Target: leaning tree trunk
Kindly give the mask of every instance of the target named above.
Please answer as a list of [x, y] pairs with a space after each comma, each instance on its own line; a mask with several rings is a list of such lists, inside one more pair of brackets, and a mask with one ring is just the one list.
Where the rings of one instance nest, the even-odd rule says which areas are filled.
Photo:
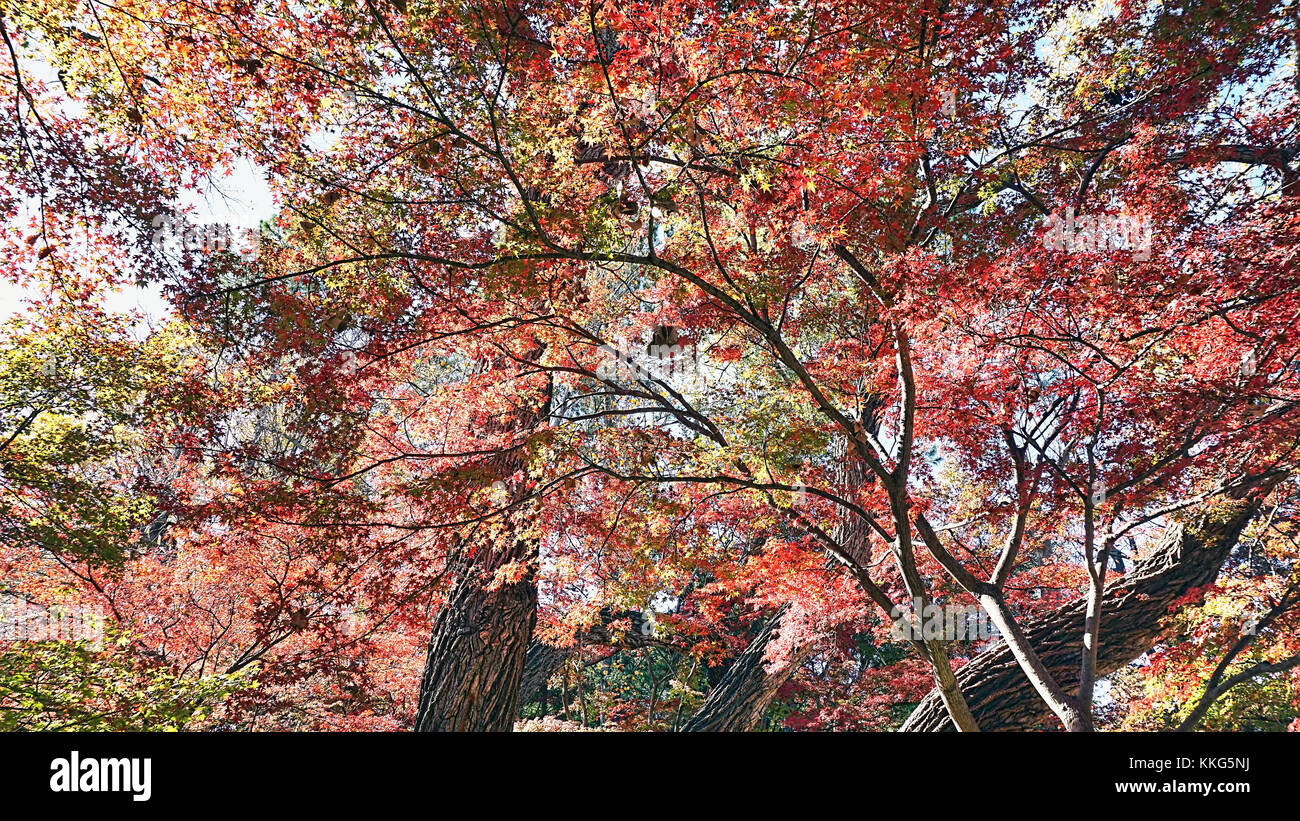
[[811, 651], [811, 646], [806, 643], [782, 667], [772, 668], [763, 662], [766, 650], [779, 633], [782, 619], [788, 610], [788, 606], [782, 606], [766, 623], [742, 653], [728, 668], [720, 681], [710, 689], [704, 703], [682, 728], [686, 732], [726, 732], [749, 731], [756, 727], [781, 688]]
[[[527, 705], [540, 699], [550, 679], [559, 672], [564, 663], [581, 647], [605, 647], [626, 650], [635, 650], [653, 647], [673, 647], [670, 643], [655, 638], [649, 628], [650, 624], [642, 613], [634, 610], [615, 610], [607, 607], [601, 609], [599, 623], [581, 632], [572, 646], [558, 646], [534, 639], [528, 647], [520, 690], [519, 706]], [[626, 630], [611, 630], [609, 626], [613, 622], [627, 620], [631, 628]]]
[[[771, 704], [780, 688], [792, 675], [812, 649], [807, 645], [796, 651], [795, 657], [780, 667], [770, 667], [763, 662], [766, 649], [778, 635], [780, 623], [786, 607], [771, 616], [741, 654], [722, 673], [710, 688], [704, 704], [682, 729], [686, 731], [743, 731], [753, 729]], [[643, 615], [634, 611], [606, 611], [601, 612], [601, 623], [583, 632], [576, 647], [557, 647], [535, 639], [528, 648], [521, 689], [521, 706], [539, 700], [547, 682], [580, 645], [635, 650], [656, 646], [675, 649], [671, 643], [656, 639], [640, 628], [644, 623]], [[632, 624], [632, 630], [616, 633], [608, 629], [609, 622], [628, 618]]]
[[[1175, 601], [1192, 589], [1212, 583], [1263, 497], [1277, 480], [1270, 480], [1257, 487], [1247, 499], [1230, 499], [1185, 521], [1169, 524], [1152, 554], [1140, 562], [1130, 574], [1115, 579], [1104, 601], [1101, 619], [1102, 633], [1097, 672], [1107, 676], [1151, 648], [1161, 634], [1161, 622]], [[1032, 687], [1004, 642], [998, 644], [956, 672], [959, 684], [982, 730], [1032, 729], [1053, 717], [1049, 708]], [[1079, 599], [1023, 626], [1032, 646], [1065, 689], [1077, 687], [1079, 672], [1079, 645], [1084, 628], [1085, 602]], [[952, 731], [954, 727], [936, 690], [926, 696], [900, 729], [907, 731]]]
[[[414, 730], [419, 731], [510, 731], [516, 719], [525, 660], [536, 620], [538, 598], [536, 580], [539, 546], [530, 496], [532, 488], [527, 477], [521, 448], [512, 447], [485, 462], [492, 474], [500, 476], [507, 491], [510, 511], [503, 514], [503, 529], [493, 537], [462, 550], [461, 566], [447, 601], [436, 618], [429, 643]], [[500, 430], [525, 435], [549, 416], [551, 387], [548, 383], [539, 407], [514, 410]]]
[[543, 699], [550, 680], [561, 669], [565, 662], [573, 654], [573, 648], [557, 646], [534, 638], [527, 649], [518, 702], [521, 709], [532, 703]]

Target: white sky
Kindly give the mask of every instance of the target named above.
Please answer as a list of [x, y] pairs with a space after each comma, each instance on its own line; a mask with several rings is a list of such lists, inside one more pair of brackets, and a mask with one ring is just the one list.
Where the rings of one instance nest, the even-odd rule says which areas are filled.
[[[223, 224], [235, 228], [256, 228], [260, 222], [273, 216], [275, 207], [264, 173], [246, 159], [236, 164], [225, 177], [211, 182], [200, 190], [184, 190], [180, 197], [180, 206], [194, 208], [188, 220], [194, 225]], [[121, 289], [108, 300], [108, 309], [123, 312], [139, 309], [145, 316], [145, 325], [162, 320], [171, 312], [157, 286], [145, 288], [131, 287]], [[29, 306], [23, 301], [29, 290], [6, 279], [0, 278], [0, 321], [27, 310]]]

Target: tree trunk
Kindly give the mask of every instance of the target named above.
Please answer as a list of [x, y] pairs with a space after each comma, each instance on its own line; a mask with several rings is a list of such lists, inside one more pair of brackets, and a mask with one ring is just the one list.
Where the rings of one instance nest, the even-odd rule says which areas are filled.
[[[1152, 554], [1140, 562], [1129, 575], [1114, 579], [1102, 606], [1102, 634], [1096, 672], [1104, 676], [1118, 669], [1151, 648], [1161, 633], [1161, 622], [1175, 601], [1192, 589], [1212, 583], [1262, 498], [1276, 481], [1266, 482], [1255, 489], [1249, 499], [1227, 499], [1212, 509], [1168, 526]], [[1005, 643], [999, 643], [957, 671], [958, 681], [982, 730], [1029, 729], [1051, 719], [1052, 713], [1033, 688]], [[1084, 631], [1086, 602], [1082, 598], [1024, 625], [1024, 634], [1062, 688], [1077, 687], [1079, 678], [1079, 638]], [[902, 726], [903, 731], [950, 731], [954, 729], [938, 693], [931, 691]]]
[[[510, 731], [515, 720], [525, 659], [536, 618], [536, 542], [530, 539], [512, 539], [508, 544], [486, 550], [487, 555], [474, 556], [473, 565], [454, 586], [451, 596], [437, 617], [429, 645], [415, 727], [417, 731]], [[517, 562], [527, 568], [521, 579], [501, 584], [494, 579], [497, 570]]]
[[[633, 650], [655, 646], [670, 647], [669, 643], [653, 638], [642, 613], [633, 610], [615, 611], [609, 608], [602, 608], [600, 615], [601, 622], [584, 631], [573, 646], [561, 647], [534, 639], [528, 647], [521, 686], [519, 703], [521, 707], [539, 700], [548, 682], [560, 669], [563, 663], [581, 646], [606, 647]], [[626, 632], [610, 630], [608, 626], [612, 621], [627, 619], [632, 625]]]
[[[797, 652], [796, 657], [780, 669], [770, 670], [762, 663], [766, 648], [776, 638], [784, 607], [765, 622], [763, 627], [742, 653], [715, 677], [710, 677], [710, 688], [704, 704], [684, 727], [682, 731], [746, 731], [755, 727], [783, 685], [808, 655], [809, 649]], [[605, 611], [601, 613], [602, 623], [587, 630], [579, 638], [578, 646], [600, 646], [635, 650], [654, 646], [669, 647], [673, 645], [655, 639], [640, 628], [644, 622], [642, 614], [632, 611]], [[529, 647], [521, 688], [520, 706], [538, 700], [545, 684], [572, 654], [577, 647], [558, 647], [534, 640]], [[632, 629], [624, 633], [613, 633], [606, 627], [612, 620], [631, 619]]]
[[519, 702], [521, 708], [542, 698], [549, 681], [560, 669], [566, 659], [572, 654], [573, 648], [556, 646], [534, 639], [529, 645], [526, 653], [524, 669], [521, 680]]
[[786, 665], [772, 671], [764, 662], [764, 656], [767, 648], [779, 633], [780, 623], [789, 607], [782, 607], [767, 622], [738, 658], [729, 667], [719, 682], [711, 688], [703, 705], [687, 722], [682, 730], [688, 732], [740, 732], [754, 729], [774, 699], [779, 689], [791, 676], [811, 651], [811, 646], [805, 645]]

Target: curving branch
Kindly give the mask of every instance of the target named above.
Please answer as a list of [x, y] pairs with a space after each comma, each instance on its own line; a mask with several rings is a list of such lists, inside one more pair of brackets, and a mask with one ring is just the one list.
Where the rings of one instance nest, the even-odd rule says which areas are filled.
[[[1176, 601], [1189, 591], [1213, 582], [1247, 524], [1259, 509], [1261, 501], [1282, 477], [1272, 476], [1258, 481], [1250, 492], [1238, 492], [1184, 520], [1170, 524], [1150, 555], [1140, 561], [1131, 573], [1118, 579], [1101, 604], [1102, 622], [1106, 626], [1096, 663], [1098, 676], [1108, 675], [1151, 648], [1162, 633], [1162, 621]], [[957, 672], [958, 682], [983, 730], [1035, 729], [1052, 715], [1046, 703], [1036, 693], [1005, 642], [980, 654]], [[1077, 687], [1079, 674], [1077, 638], [1084, 630], [1086, 601], [1081, 598], [1024, 625], [1023, 633], [1046, 667], [1064, 688]], [[907, 731], [948, 731], [954, 729], [937, 691], [930, 692], [900, 729]]]

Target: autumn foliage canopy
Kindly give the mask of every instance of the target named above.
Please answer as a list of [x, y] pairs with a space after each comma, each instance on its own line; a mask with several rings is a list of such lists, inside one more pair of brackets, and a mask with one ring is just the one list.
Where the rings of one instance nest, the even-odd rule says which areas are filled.
[[[1300, 153], [1296, 2], [973, 0], [562, 2], [443, 0], [123, 0], [2, 0], [0, 246], [12, 306], [0, 331], [0, 616], [0, 726], [16, 728], [461, 729], [1294, 729], [1300, 706], [1297, 443], [1300, 439]], [[16, 627], [62, 614], [97, 614], [95, 638], [30, 640]], [[228, 194], [241, 224], [215, 227], [204, 208]], [[270, 193], [261, 212], [240, 198], [259, 185]]]

